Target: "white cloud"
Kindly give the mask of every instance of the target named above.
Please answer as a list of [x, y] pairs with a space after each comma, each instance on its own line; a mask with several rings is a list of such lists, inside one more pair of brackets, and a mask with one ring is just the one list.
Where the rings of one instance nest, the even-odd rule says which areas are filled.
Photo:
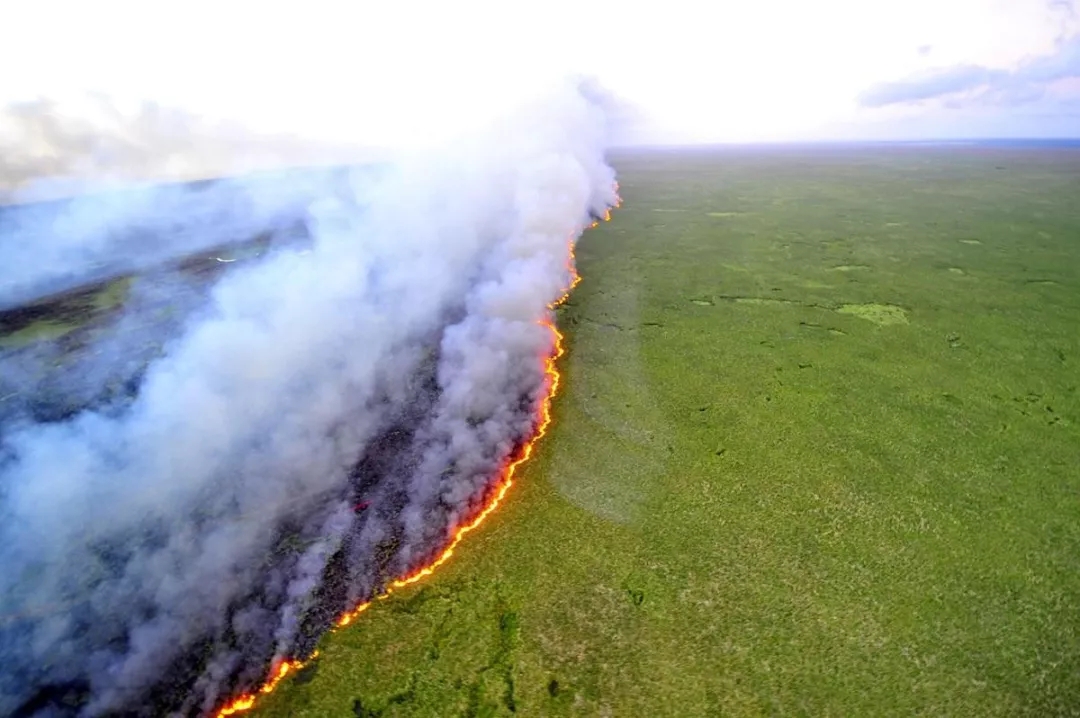
[[777, 139], [804, 136], [829, 123], [857, 120], [857, 97], [866, 87], [936, 66], [973, 65], [1004, 68], [1046, 51], [1078, 21], [1056, 0], [913, 0], [886, 4], [852, 0], [711, 4], [688, 0], [642, 3], [558, 0], [532, 5], [488, 1], [374, 3], [306, 2], [301, 6], [246, 2], [141, 3], [107, 0], [92, 4], [43, 0], [5, 9], [4, 26], [20, 28], [0, 51], [2, 65], [33, 68], [6, 85], [10, 92], [60, 91], [92, 86], [130, 97], [150, 95], [165, 103], [238, 118], [265, 130], [299, 129], [309, 134], [387, 144], [416, 144], [475, 125], [532, 91], [537, 82], [572, 71], [590, 73], [649, 112], [656, 124], [689, 139]]

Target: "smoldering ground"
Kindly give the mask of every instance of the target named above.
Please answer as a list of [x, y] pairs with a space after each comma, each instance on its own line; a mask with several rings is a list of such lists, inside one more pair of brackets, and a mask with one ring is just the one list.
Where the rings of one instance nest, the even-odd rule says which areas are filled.
[[303, 226], [310, 250], [285, 245], [222, 275], [157, 356], [141, 369], [128, 400], [49, 421], [13, 420], [5, 424], [0, 454], [0, 715], [202, 715], [262, 681], [274, 659], [305, 654], [338, 614], [435, 556], [454, 525], [480, 505], [498, 471], [532, 430], [545, 385], [544, 359], [553, 349], [553, 333], [541, 323], [571, 280], [569, 247], [588, 223], [615, 202], [612, 170], [604, 162], [605, 118], [589, 93], [572, 84], [471, 140], [384, 168], [377, 179], [337, 176], [304, 198]]

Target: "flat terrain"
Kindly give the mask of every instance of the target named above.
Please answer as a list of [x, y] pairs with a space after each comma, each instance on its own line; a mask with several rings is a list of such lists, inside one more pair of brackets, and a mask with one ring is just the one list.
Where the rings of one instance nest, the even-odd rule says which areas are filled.
[[415, 588], [396, 593], [323, 641], [320, 657], [259, 704], [254, 716], [427, 716], [1080, 715], [1080, 164], [1080, 151], [910, 147], [656, 152], [616, 157], [625, 206], [582, 239], [577, 253], [582, 281], [559, 315], [568, 348], [552, 428], [499, 510], [465, 540], [448, 564]]
[[[273, 249], [290, 246], [301, 249], [311, 240], [301, 219], [315, 187], [327, 187], [328, 180], [348, 167], [294, 170], [180, 184], [164, 184], [28, 205], [0, 207], [0, 256], [12, 260], [0, 276], [0, 431], [13, 419], [59, 420], [85, 408], [119, 407], [130, 401], [148, 364], [163, 353], [165, 345], [178, 335], [186, 318], [206, 304], [209, 287], [231, 268], [240, 268]], [[20, 285], [29, 278], [37, 278], [15, 292], [4, 280]], [[23, 289], [33, 300], [13, 302]], [[40, 243], [53, 251], [34, 250]]]
[[559, 316], [569, 344], [553, 428], [500, 511], [464, 543], [453, 561], [422, 585], [377, 603], [358, 622], [326, 638], [319, 659], [262, 703], [261, 716], [832, 715], [1076, 715], [1080, 713], [1080, 207], [1080, 153], [955, 147], [654, 153], [616, 158], [626, 205], [578, 246], [582, 282]]

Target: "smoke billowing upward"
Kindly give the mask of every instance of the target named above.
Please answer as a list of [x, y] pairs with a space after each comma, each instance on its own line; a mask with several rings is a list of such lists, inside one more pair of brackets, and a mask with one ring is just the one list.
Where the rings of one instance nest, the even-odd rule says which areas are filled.
[[[0, 459], [0, 715], [201, 715], [261, 681], [273, 660], [306, 653], [337, 614], [435, 556], [456, 524], [476, 510], [497, 473], [532, 430], [545, 379], [543, 358], [552, 351], [553, 334], [540, 323], [572, 281], [569, 248], [591, 220], [615, 202], [613, 171], [604, 162], [605, 121], [602, 109], [577, 85], [557, 92], [470, 142], [367, 172], [327, 174], [298, 190], [309, 251], [286, 245], [217, 278], [204, 305], [141, 375], [135, 395], [120, 409], [86, 410], [59, 421], [5, 423]], [[121, 231], [126, 217], [141, 222], [147, 207], [175, 207], [145, 201], [109, 207], [111, 228]], [[253, 226], [280, 223], [281, 215], [250, 213]]]
[[[322, 144], [296, 137], [260, 135], [149, 102], [125, 109], [102, 95], [88, 95], [78, 101], [40, 100], [0, 108], [0, 257], [0, 309], [64, 290], [81, 281], [152, 267], [168, 258], [229, 243], [269, 228], [280, 228], [328, 189], [340, 166], [379, 157], [375, 150]], [[185, 185], [178, 182], [227, 175], [235, 176]], [[284, 170], [307, 166], [304, 172]]]
[[206, 119], [178, 109], [147, 101], [126, 106], [100, 93], [68, 98], [42, 98], [0, 107], [0, 203], [35, 201], [69, 195], [107, 185], [122, 185], [144, 180], [190, 180], [246, 171], [331, 162], [357, 161], [377, 155], [373, 149], [319, 142], [292, 135], [257, 134], [237, 124]]

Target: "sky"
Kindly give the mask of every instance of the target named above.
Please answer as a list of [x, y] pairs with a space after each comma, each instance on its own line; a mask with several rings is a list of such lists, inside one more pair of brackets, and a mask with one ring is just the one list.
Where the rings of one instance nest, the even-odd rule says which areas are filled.
[[547, 0], [541, 3], [487, 2], [266, 2], [195, 0], [150, 3], [115, 0], [6, 0], [0, 10], [0, 101], [73, 94], [88, 89], [104, 91], [121, 105], [143, 97], [216, 118], [239, 121], [256, 130], [376, 146], [408, 146], [444, 139], [515, 106], [557, 77], [572, 73], [592, 76], [623, 101], [634, 121], [624, 140], [644, 142], [752, 142], [853, 139], [924, 139], [958, 137], [1059, 137], [1080, 135], [1080, 0], [775, 0], [769, 3], [686, 1]]

